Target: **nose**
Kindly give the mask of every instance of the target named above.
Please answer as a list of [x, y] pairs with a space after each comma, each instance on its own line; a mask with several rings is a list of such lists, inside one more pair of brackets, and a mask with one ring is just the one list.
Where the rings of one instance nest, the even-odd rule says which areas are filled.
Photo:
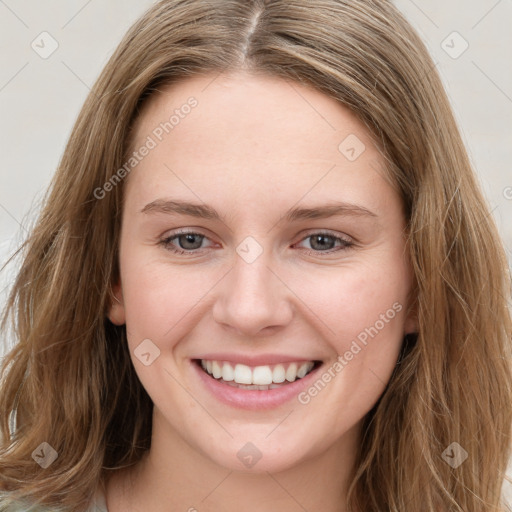
[[269, 265], [269, 260], [265, 252], [250, 264], [237, 254], [235, 258], [233, 267], [224, 278], [221, 283], [221, 287], [213, 308], [213, 317], [216, 322], [244, 337], [253, 337], [263, 332], [267, 334], [285, 326], [291, 321], [293, 315], [292, 300], [293, 294], [283, 281]]

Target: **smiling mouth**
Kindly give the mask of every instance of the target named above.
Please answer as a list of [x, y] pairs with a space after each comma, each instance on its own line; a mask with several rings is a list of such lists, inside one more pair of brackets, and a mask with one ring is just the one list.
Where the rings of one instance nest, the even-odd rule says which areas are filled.
[[322, 364], [322, 362], [317, 360], [274, 364], [275, 365], [264, 365], [252, 367], [242, 364], [236, 364], [226, 361], [222, 361], [199, 359], [193, 361], [208, 375], [219, 382], [230, 386], [248, 390], [258, 390], [265, 391], [285, 386], [303, 378]]

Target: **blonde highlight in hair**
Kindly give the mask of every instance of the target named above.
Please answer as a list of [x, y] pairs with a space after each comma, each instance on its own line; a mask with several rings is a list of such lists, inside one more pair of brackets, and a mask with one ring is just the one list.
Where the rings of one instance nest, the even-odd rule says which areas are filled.
[[[413, 298], [420, 332], [405, 340], [400, 360], [383, 395], [365, 418], [363, 438], [350, 487], [350, 511], [427, 511], [502, 512], [501, 489], [510, 452], [512, 412], [510, 285], [506, 256], [495, 225], [478, 185], [438, 73], [421, 39], [390, 1], [380, 0], [217, 0], [163, 0], [150, 9], [126, 34], [92, 89], [75, 124], [37, 223], [19, 252], [23, 258], [1, 324], [5, 333], [11, 320], [16, 344], [2, 362], [0, 405], [0, 489], [19, 497], [64, 510], [85, 511], [99, 483], [118, 468], [135, 464], [150, 446], [152, 402], [136, 376], [128, 351], [125, 328], [113, 325], [105, 315], [114, 298], [110, 287], [119, 278], [118, 247], [123, 196], [123, 181], [100, 201], [93, 195], [123, 164], [130, 149], [131, 129], [145, 101], [160, 87], [199, 74], [247, 70], [311, 86], [350, 108], [367, 125], [388, 163], [389, 176], [402, 196], [407, 224], [408, 246], [415, 279]], [[30, 455], [41, 442], [48, 442], [59, 454], [52, 466], [43, 472]], [[463, 464], [454, 469], [443, 460], [442, 452], [455, 441], [470, 454]], [[16, 430], [9, 424], [16, 409]]]

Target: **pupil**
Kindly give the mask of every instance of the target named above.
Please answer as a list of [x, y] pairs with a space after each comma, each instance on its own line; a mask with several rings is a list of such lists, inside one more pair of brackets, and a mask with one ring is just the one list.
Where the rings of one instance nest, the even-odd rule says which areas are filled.
[[[327, 235], [317, 235], [313, 237], [314, 243], [312, 243], [313, 248], [315, 248], [314, 245], [315, 245], [317, 240], [321, 240], [320, 241], [318, 248], [326, 248], [325, 242], [332, 238], [331, 236]], [[329, 245], [331, 244], [326, 244]]]
[[[192, 243], [190, 244], [194, 245], [194, 240], [198, 235], [192, 234], [184, 234], [186, 235], [181, 235], [181, 239], [185, 238], [185, 248], [183, 245], [180, 239], [180, 246], [185, 249], [194, 249], [198, 248], [201, 243], [201, 239], [199, 235], [199, 239], [199, 246], [195, 247], [186, 247], [187, 243]], [[196, 240], [196, 244], [197, 246], [197, 242]]]

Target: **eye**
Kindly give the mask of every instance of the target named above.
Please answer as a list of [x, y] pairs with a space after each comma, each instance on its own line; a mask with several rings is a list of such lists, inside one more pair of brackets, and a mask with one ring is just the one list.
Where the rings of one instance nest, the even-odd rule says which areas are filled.
[[[202, 234], [190, 231], [179, 231], [160, 241], [160, 244], [170, 251], [177, 254], [189, 254], [197, 252], [206, 236]], [[177, 240], [179, 247], [177, 247], [172, 241]]]
[[[332, 232], [322, 231], [308, 234], [302, 241], [310, 240], [309, 244], [312, 250], [306, 250], [306, 253], [310, 255], [317, 255], [334, 253], [351, 248], [355, 244], [350, 238], [346, 237], [346, 238], [338, 236]], [[338, 241], [340, 243], [337, 249], [333, 249]]]
[[[306, 249], [306, 254], [313, 255], [330, 254], [351, 248], [355, 244], [350, 238], [337, 236], [333, 232], [322, 231], [309, 234], [298, 243], [311, 239], [310, 245], [311, 249]], [[160, 241], [159, 244], [173, 253], [183, 255], [191, 255], [197, 253], [201, 247], [204, 240], [208, 238], [203, 234], [191, 231], [180, 231], [174, 233]], [[334, 248], [338, 242], [338, 249]]]

